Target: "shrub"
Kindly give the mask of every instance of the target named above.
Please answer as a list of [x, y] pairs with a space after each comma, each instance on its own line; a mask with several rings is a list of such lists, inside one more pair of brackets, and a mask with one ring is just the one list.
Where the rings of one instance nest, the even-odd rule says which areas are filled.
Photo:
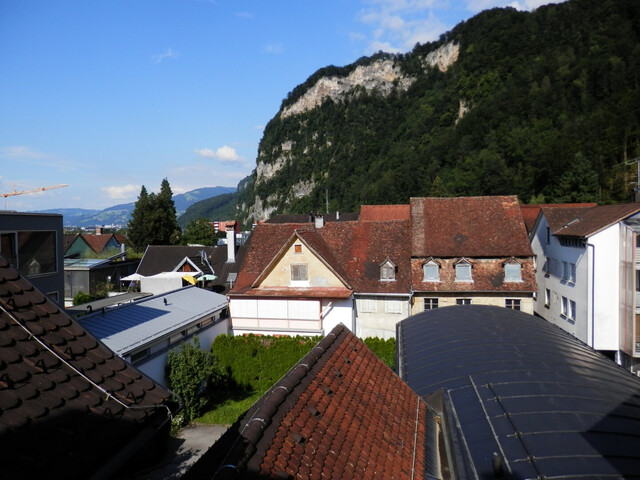
[[388, 366], [393, 370], [395, 370], [396, 343], [394, 338], [387, 339], [387, 340], [376, 337], [369, 337], [364, 340], [364, 343]]

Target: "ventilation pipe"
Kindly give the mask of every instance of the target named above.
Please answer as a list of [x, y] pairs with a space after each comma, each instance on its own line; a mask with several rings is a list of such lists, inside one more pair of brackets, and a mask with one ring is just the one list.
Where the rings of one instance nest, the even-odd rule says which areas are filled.
[[232, 221], [226, 224], [227, 248], [227, 262], [231, 263], [235, 262], [235, 253], [236, 243], [235, 234], [236, 222]]

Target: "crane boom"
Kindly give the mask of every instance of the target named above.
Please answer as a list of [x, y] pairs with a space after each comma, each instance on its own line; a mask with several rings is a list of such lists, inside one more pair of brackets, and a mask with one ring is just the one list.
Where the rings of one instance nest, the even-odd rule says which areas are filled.
[[69, 185], [67, 184], [59, 184], [57, 185], [49, 186], [36, 188], [36, 189], [17, 191], [16, 192], [15, 187], [12, 192], [0, 194], [1, 197], [5, 198], [11, 196], [26, 194], [39, 192], [54, 189], [66, 187]]

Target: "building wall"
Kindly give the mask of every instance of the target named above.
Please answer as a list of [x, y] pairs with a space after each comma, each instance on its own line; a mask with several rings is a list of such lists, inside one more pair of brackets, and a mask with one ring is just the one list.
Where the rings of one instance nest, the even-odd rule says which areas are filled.
[[[344, 287], [344, 285], [340, 280], [332, 271], [300, 242], [296, 241], [287, 250], [285, 254], [264, 279], [261, 283], [260, 287], [286, 286], [311, 287]], [[308, 272], [308, 281], [291, 281], [291, 264], [307, 264]], [[301, 253], [296, 253], [296, 245], [300, 245]]]
[[355, 298], [355, 313], [356, 335], [361, 338], [376, 337], [386, 339], [395, 338], [396, 328], [396, 324], [410, 315], [411, 311], [411, 306], [409, 300], [409, 293], [405, 296], [360, 295]]
[[322, 307], [320, 299], [254, 298], [237, 298], [231, 297], [229, 304], [234, 335], [248, 333], [303, 335], [319, 335], [322, 331], [322, 321], [321, 317]]
[[414, 294], [412, 302], [411, 315], [415, 315], [424, 311], [424, 298], [434, 298], [438, 299], [438, 308], [452, 306], [456, 306], [457, 299], [471, 299], [471, 305], [485, 305], [505, 307], [507, 299], [520, 300], [520, 310], [526, 313], [533, 314], [533, 299], [528, 294], [518, 293], [497, 293], [493, 294], [469, 292], [447, 293], [425, 293], [421, 292]]
[[328, 334], [336, 326], [341, 323], [345, 325], [349, 329], [353, 331], [353, 301], [350, 297], [349, 299], [322, 299], [322, 327], [324, 335]]

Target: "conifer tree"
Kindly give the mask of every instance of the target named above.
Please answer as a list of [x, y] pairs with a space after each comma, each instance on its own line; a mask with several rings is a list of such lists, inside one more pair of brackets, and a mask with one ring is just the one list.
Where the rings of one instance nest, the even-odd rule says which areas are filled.
[[128, 238], [132, 243], [136, 251], [142, 252], [148, 244], [148, 240], [151, 230], [151, 220], [150, 216], [152, 207], [148, 193], [145, 186], [143, 184], [138, 199], [135, 203], [134, 209], [131, 216], [131, 219], [128, 224]]

